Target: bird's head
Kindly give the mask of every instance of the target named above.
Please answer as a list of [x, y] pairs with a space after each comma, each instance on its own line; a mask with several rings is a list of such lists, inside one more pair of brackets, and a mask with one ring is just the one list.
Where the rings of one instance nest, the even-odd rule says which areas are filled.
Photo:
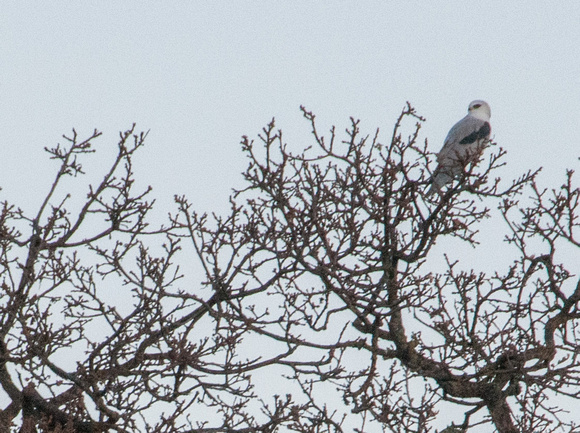
[[484, 121], [489, 121], [491, 116], [491, 111], [490, 107], [488, 103], [482, 100], [473, 100], [469, 105], [468, 110], [468, 114]]

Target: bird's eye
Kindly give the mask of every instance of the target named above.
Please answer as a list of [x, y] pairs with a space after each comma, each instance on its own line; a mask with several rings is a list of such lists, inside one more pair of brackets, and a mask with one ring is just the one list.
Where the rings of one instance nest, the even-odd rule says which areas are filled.
[[472, 107], [476, 109], [481, 107], [481, 104], [476, 104]]

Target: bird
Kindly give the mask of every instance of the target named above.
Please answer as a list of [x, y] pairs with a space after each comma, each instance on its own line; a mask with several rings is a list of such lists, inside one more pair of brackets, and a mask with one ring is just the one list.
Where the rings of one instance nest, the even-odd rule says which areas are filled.
[[491, 112], [489, 104], [482, 100], [473, 100], [468, 107], [468, 114], [451, 128], [446, 138], [443, 146], [437, 157], [438, 165], [432, 177], [432, 185], [427, 194], [427, 198], [440, 191], [443, 186], [450, 183], [463, 172], [464, 167], [471, 162], [476, 162], [481, 155], [485, 146], [489, 141], [491, 130], [490, 120]]

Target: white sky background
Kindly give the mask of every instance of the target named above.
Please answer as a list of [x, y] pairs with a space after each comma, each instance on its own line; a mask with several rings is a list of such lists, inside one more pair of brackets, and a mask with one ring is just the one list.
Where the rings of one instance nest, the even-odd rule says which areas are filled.
[[496, 1], [470, 2], [462, 1], [437, 2], [339, 1], [121, 2], [117, 1], [3, 2], [0, 8], [0, 200], [8, 200], [30, 211], [39, 204], [57, 167], [47, 159], [42, 147], [54, 145], [74, 127], [84, 138], [96, 128], [105, 133], [97, 142], [101, 152], [86, 167], [92, 170], [112, 159], [119, 132], [136, 122], [139, 129], [151, 130], [145, 148], [136, 159], [136, 177], [142, 185], [151, 184], [163, 215], [173, 210], [172, 195], [185, 194], [200, 211], [224, 211], [231, 188], [241, 186], [239, 173], [246, 167], [239, 145], [241, 135], [256, 136], [273, 116], [290, 144], [300, 147], [310, 128], [298, 110], [301, 103], [317, 114], [320, 130], [325, 132], [334, 124], [343, 132], [351, 116], [361, 119], [363, 132], [372, 134], [377, 126], [382, 130], [382, 142], [387, 142], [399, 112], [409, 100], [426, 119], [421, 138], [428, 138], [432, 151], [438, 151], [450, 127], [464, 115], [472, 99], [486, 99], [492, 107], [492, 135], [508, 151], [506, 172], [514, 175], [544, 165], [546, 185], [560, 186], [566, 168], [580, 167], [580, 2]]
[[185, 194], [204, 211], [222, 207], [231, 188], [241, 183], [239, 173], [245, 166], [239, 145], [241, 135], [255, 136], [273, 116], [290, 144], [299, 145], [310, 129], [298, 110], [300, 103], [317, 114], [322, 131], [335, 124], [343, 131], [350, 115], [361, 119], [364, 132], [381, 126], [385, 142], [401, 109], [409, 100], [427, 120], [422, 132], [436, 152], [450, 127], [465, 114], [469, 101], [480, 98], [491, 103], [493, 136], [498, 143], [509, 150], [508, 162], [512, 173], [540, 166], [562, 177], [565, 167], [578, 168], [580, 117], [580, 1], [551, 4], [529, 0], [516, 2], [385, 2], [307, 1], [277, 2], [105, 2], [3, 2], [0, 12], [0, 144], [2, 197], [19, 197], [23, 206], [46, 190], [45, 182], [55, 170], [42, 151], [60, 140], [74, 126], [82, 136], [96, 128], [103, 131], [101, 158], [110, 158], [119, 132], [133, 124], [151, 133], [136, 167], [138, 179], [155, 187], [155, 197], [170, 206], [172, 194]]

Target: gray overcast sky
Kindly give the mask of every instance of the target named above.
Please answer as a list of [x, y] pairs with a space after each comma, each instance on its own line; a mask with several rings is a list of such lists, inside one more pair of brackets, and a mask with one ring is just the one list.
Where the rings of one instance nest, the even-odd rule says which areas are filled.
[[351, 115], [362, 120], [367, 133], [380, 126], [386, 142], [397, 115], [408, 99], [427, 120], [422, 133], [437, 152], [450, 126], [466, 113], [467, 104], [474, 99], [485, 99], [491, 104], [494, 139], [509, 151], [510, 172], [547, 164], [548, 172], [562, 175], [565, 167], [577, 167], [580, 108], [580, 1], [544, 2], [530, 1], [495, 1], [469, 2], [313, 1], [147, 2], [117, 1], [3, 2], [0, 17], [0, 150], [4, 163], [0, 178], [4, 198], [19, 194], [26, 178], [26, 191], [44, 185], [54, 169], [41, 151], [44, 146], [53, 145], [74, 126], [84, 136], [97, 128], [105, 133], [99, 158], [109, 158], [119, 130], [128, 128], [132, 122], [151, 133], [136, 170], [142, 181], [151, 184], [162, 201], [176, 193], [184, 193], [206, 210], [221, 206], [245, 165], [238, 145], [241, 135], [255, 135], [273, 116], [293, 146], [309, 131], [298, 110], [300, 103], [316, 113], [324, 131], [334, 123], [342, 130]]
[[231, 187], [240, 186], [240, 171], [246, 166], [239, 145], [241, 135], [255, 136], [273, 116], [292, 146], [305, 146], [309, 127], [298, 110], [301, 103], [317, 114], [322, 131], [336, 124], [342, 132], [350, 116], [362, 119], [362, 128], [368, 133], [381, 126], [383, 142], [387, 141], [399, 112], [409, 100], [427, 120], [422, 131], [433, 151], [438, 151], [450, 127], [465, 114], [469, 101], [483, 98], [491, 104], [494, 140], [509, 151], [506, 172], [512, 175], [544, 165], [546, 177], [557, 175], [551, 186], [559, 186], [566, 168], [578, 168], [580, 120], [580, 1], [502, 1], [234, 1], [98, 1], [3, 1], [0, 10], [0, 176], [0, 200], [8, 200], [30, 210], [39, 203], [56, 168], [41, 149], [55, 144], [74, 127], [84, 137], [96, 128], [106, 133], [98, 142], [101, 149], [91, 168], [111, 159], [119, 132], [136, 122], [139, 129], [150, 130], [146, 148], [137, 160], [136, 173], [142, 184], [152, 184], [164, 214], [172, 208], [172, 194], [186, 194], [199, 210], [224, 210]]

